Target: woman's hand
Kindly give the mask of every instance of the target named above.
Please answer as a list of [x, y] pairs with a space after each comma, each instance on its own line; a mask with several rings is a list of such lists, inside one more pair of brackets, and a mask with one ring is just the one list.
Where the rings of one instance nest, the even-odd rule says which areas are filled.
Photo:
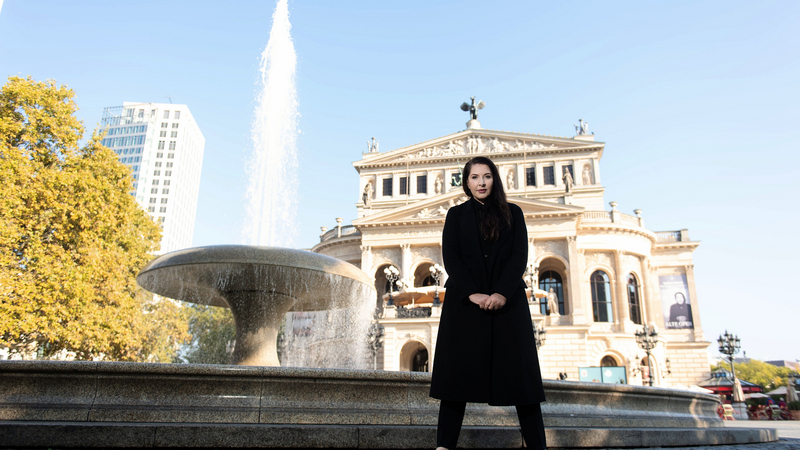
[[502, 295], [498, 293], [495, 293], [487, 298], [482, 309], [489, 310], [496, 310], [502, 308], [506, 303], [507, 299]]
[[491, 296], [485, 294], [479, 293], [474, 293], [469, 296], [469, 300], [473, 303], [477, 305], [482, 309], [486, 309], [485, 306], [486, 302], [490, 297]]

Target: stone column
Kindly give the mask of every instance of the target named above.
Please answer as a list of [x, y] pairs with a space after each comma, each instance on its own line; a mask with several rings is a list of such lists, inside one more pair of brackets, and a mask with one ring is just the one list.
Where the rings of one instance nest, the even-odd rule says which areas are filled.
[[371, 250], [371, 246], [366, 245], [362, 245], [360, 248], [362, 252], [361, 268], [366, 274], [372, 278], [373, 284], [375, 281], [375, 275], [372, 271], [373, 260]]
[[642, 266], [642, 300], [645, 317], [643, 319], [643, 324], [654, 324], [656, 320], [656, 312], [654, 308], [655, 298], [651, 283], [652, 282], [650, 270], [650, 261], [649, 256], [643, 256], [641, 264]]
[[411, 248], [411, 243], [404, 243], [400, 245], [401, 251], [401, 257], [400, 278], [410, 278], [414, 275], [410, 272], [411, 270], [412, 261]]
[[595, 185], [599, 185], [601, 184], [599, 172], [599, 159], [595, 157], [592, 161], [593, 169], [593, 180]]
[[567, 244], [569, 268], [569, 272], [567, 275], [570, 295], [569, 300], [565, 305], [565, 315], [571, 317], [571, 323], [575, 323], [576, 317], [582, 315], [582, 308], [580, 307], [581, 299], [580, 287], [581, 289], [580, 279], [582, 271], [579, 262], [580, 258], [578, 254], [577, 243], [577, 236], [567, 236]]
[[700, 318], [696, 291], [695, 286], [695, 281], [693, 271], [693, 265], [686, 265], [684, 268], [687, 281], [688, 292], [691, 299], [690, 305], [691, 307], [694, 329], [695, 341], [703, 340], [703, 335]]
[[617, 290], [619, 317], [618, 322], [624, 326], [625, 326], [631, 323], [630, 316], [630, 312], [628, 304], [627, 291], [627, 278], [622, 263], [622, 258], [625, 253], [621, 250], [615, 250], [615, 266], [617, 285]]

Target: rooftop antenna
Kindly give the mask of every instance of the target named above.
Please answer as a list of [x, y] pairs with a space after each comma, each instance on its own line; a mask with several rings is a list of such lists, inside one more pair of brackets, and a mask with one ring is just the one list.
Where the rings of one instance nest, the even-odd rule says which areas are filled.
[[168, 98], [171, 105], [173, 103], [171, 97], [172, 96], [166, 96], [166, 98]]

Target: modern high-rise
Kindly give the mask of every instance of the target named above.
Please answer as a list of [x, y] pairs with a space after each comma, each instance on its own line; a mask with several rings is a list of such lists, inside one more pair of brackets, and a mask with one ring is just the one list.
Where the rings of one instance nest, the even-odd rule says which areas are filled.
[[122, 106], [104, 108], [101, 124], [106, 132], [102, 144], [112, 149], [118, 156], [119, 160], [131, 169], [134, 181], [132, 194], [140, 205], [157, 221], [162, 225], [163, 233], [159, 254], [190, 247], [192, 242], [205, 140], [188, 107], [178, 104], [124, 102]]

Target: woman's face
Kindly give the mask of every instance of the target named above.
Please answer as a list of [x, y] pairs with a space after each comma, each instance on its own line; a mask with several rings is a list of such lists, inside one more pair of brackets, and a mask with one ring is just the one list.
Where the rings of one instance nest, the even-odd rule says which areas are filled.
[[482, 203], [490, 196], [493, 183], [493, 179], [489, 166], [482, 164], [473, 164], [470, 169], [470, 173], [467, 181], [468, 185], [467, 186], [474, 198]]
[[684, 304], [686, 301], [685, 296], [681, 293], [676, 293], [675, 295], [675, 299], [678, 304]]

